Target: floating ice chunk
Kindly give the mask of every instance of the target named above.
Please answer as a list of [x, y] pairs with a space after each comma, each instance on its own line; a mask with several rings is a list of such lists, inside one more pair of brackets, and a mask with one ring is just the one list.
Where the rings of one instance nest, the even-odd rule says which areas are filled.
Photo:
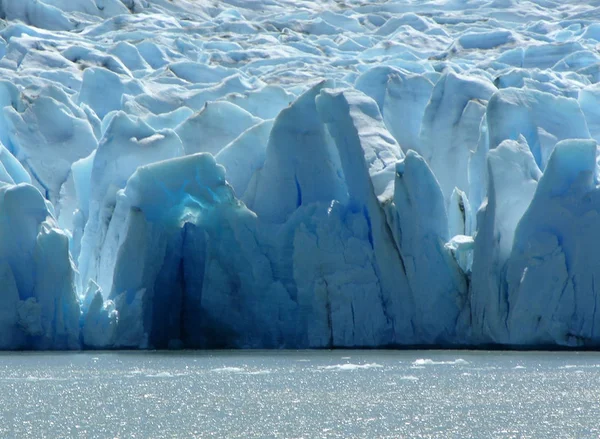
[[245, 371], [245, 368], [235, 367], [228, 366], [230, 367], [224, 367], [212, 369], [211, 372], [222, 373], [241, 373]]
[[326, 366], [319, 366], [318, 369], [329, 371], [353, 371], [357, 370], [378, 369], [385, 367], [377, 363], [356, 364], [350, 363], [345, 363], [343, 364], [332, 365]]
[[413, 362], [413, 366], [439, 365], [467, 365], [470, 363], [469, 362], [463, 359], [459, 358], [455, 360], [441, 361], [437, 361], [429, 359], [418, 359]]

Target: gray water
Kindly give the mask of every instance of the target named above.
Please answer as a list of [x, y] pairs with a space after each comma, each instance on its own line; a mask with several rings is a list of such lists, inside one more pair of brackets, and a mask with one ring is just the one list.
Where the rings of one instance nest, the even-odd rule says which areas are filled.
[[298, 352], [247, 351], [243, 352], [126, 353], [0, 354], [0, 437], [17, 438], [73, 437], [94, 438], [503, 438], [590, 438], [600, 436], [600, 355], [593, 353], [525, 353], [446, 351], [306, 351]]

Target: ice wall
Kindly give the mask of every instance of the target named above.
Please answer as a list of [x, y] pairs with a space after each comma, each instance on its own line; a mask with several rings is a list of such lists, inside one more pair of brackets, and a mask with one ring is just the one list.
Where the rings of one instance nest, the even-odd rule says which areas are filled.
[[599, 347], [600, 339], [597, 311], [600, 292], [594, 277], [598, 268], [598, 166], [600, 57], [596, 54], [599, 37], [593, 4], [555, 5], [551, 2], [440, 2], [241, 1], [219, 2], [179, 0], [0, 0], [0, 252], [0, 349], [223, 348], [307, 348], [440, 346]]

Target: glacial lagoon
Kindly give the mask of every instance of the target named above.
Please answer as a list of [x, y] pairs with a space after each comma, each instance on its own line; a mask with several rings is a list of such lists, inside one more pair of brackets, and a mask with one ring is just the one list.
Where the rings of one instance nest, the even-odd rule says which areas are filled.
[[374, 438], [584, 438], [600, 436], [600, 353], [436, 351], [183, 351], [165, 352], [5, 353], [0, 355], [0, 438]]

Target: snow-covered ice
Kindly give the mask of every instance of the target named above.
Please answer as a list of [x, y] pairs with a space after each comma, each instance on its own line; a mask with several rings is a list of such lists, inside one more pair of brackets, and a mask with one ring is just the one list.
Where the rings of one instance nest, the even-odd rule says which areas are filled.
[[[0, 0], [0, 349], [281, 347], [296, 348], [418, 346], [600, 346], [600, 258], [595, 250], [600, 238], [599, 154], [600, 128], [600, 15], [593, 3], [564, 4], [556, 0], [484, 1], [224, 0]], [[338, 365], [339, 370], [370, 365]]]

